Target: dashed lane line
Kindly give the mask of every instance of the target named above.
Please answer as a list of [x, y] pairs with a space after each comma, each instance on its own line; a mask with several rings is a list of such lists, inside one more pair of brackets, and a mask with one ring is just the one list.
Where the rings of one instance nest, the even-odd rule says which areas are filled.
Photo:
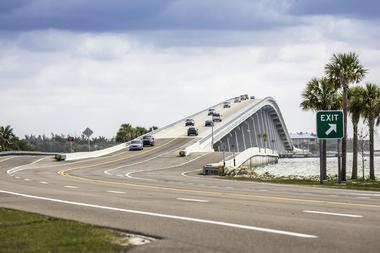
[[67, 185], [63, 187], [73, 189], [79, 188], [77, 186], [76, 186]]
[[302, 212], [307, 213], [320, 214], [324, 215], [339, 216], [345, 217], [358, 218], [363, 218], [363, 216], [361, 215], [348, 214], [342, 213], [340, 213], [326, 212], [320, 211], [305, 210]]
[[183, 198], [175, 198], [178, 200], [187, 201], [193, 202], [197, 202], [206, 203], [210, 201], [206, 200], [197, 199]]
[[295, 232], [275, 229], [254, 226], [248, 225], [238, 224], [226, 222], [211, 220], [189, 217], [173, 215], [160, 213], [129, 209], [119, 208], [114, 207], [91, 204], [87, 203], [70, 201], [39, 196], [35, 196], [31, 195], [13, 192], [0, 190], [0, 193], [3, 193], [16, 196], [47, 201], [63, 204], [75, 206], [79, 206], [99, 209], [133, 214], [149, 216], [177, 220], [214, 225], [254, 231], [283, 235], [295, 237], [309, 239], [315, 239], [319, 236], [314, 235]]
[[113, 191], [111, 190], [106, 192], [110, 193], [121, 194], [125, 194], [125, 192], [119, 191]]
[[45, 181], [42, 181], [38, 183], [44, 184], [48, 184], [49, 183]]

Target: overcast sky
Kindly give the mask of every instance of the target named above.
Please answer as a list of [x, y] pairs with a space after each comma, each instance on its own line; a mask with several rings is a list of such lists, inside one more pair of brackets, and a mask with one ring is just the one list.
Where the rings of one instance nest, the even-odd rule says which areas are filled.
[[272, 95], [278, 103], [290, 132], [303, 131], [315, 132], [315, 114], [300, 110], [301, 93], [309, 79], [323, 76], [325, 65], [333, 54], [352, 51], [358, 53], [362, 64], [370, 70], [364, 82], [380, 83], [380, 1], [344, 0], [173, 0], [0, 0], [0, 125], [11, 125], [17, 135], [61, 133], [79, 135], [88, 125], [94, 132], [94, 136], [113, 137], [122, 123], [145, 126], [157, 125], [161, 127], [226, 99], [245, 93], [262, 98]]

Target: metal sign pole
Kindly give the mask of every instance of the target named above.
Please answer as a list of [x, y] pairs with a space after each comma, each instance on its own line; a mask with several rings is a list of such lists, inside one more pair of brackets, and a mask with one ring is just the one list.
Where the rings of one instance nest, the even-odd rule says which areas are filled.
[[341, 161], [340, 148], [340, 144], [341, 140], [339, 139], [337, 140], [337, 144], [338, 160], [338, 182], [340, 185], [342, 176], [341, 173]]
[[323, 150], [322, 141], [323, 140], [319, 139], [319, 144], [320, 148], [319, 151], [320, 155], [319, 153], [320, 157], [320, 184], [323, 184], [323, 155], [322, 157]]

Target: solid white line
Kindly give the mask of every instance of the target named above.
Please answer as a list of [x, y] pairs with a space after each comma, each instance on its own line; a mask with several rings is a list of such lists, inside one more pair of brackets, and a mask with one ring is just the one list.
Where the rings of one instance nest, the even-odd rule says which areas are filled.
[[106, 191], [109, 193], [121, 194], [125, 194], [125, 192], [119, 191]]
[[194, 199], [184, 198], [175, 198], [178, 200], [188, 201], [195, 202], [200, 202], [205, 203], [210, 201], [207, 200]]
[[361, 218], [364, 216], [360, 215], [347, 214], [339, 213], [325, 212], [317, 211], [305, 210], [302, 212], [308, 213], [321, 214], [337, 216], [349, 217], [356, 218]]
[[364, 196], [373, 197], [380, 197], [380, 194], [375, 194], [377, 193], [372, 194], [368, 193], [347, 193], [350, 195]]
[[26, 166], [38, 163], [38, 162], [42, 161], [42, 160], [47, 158], [48, 157], [44, 157], [40, 159], [39, 159], [28, 164], [26, 164], [12, 168], [6, 171], [7, 174], [10, 175], [22, 170], [29, 169], [27, 168], [23, 168]]
[[48, 182], [44, 181], [39, 182], [42, 184], [48, 184]]
[[68, 188], [75, 189], [79, 187], [73, 186], [68, 185], [63, 187]]
[[0, 162], [3, 162], [11, 159], [15, 157], [7, 157], [7, 158], [0, 160]]
[[136, 177], [131, 176], [131, 174], [137, 173], [139, 172], [156, 171], [165, 170], [173, 168], [176, 168], [185, 165], [198, 159], [204, 156], [208, 155], [208, 153], [207, 153], [197, 157], [196, 157], [188, 161], [184, 162], [180, 164], [177, 164], [170, 166], [158, 169], [142, 170], [129, 172], [124, 175], [127, 177], [133, 179], [145, 180], [152, 181], [158, 181], [154, 179], [148, 179], [144, 178]]
[[85, 203], [69, 201], [51, 198], [30, 195], [13, 192], [8, 191], [0, 190], [0, 193], [2, 193], [29, 198], [42, 200], [64, 204], [94, 208], [129, 213], [163, 218], [179, 220], [216, 225], [236, 228], [248, 230], [264, 232], [278, 234], [296, 237], [305, 238], [318, 238], [317, 236], [313, 235], [287, 231], [267, 228], [244, 225], [237, 224], [210, 220], [202, 219], [180, 216], [149, 212], [130, 209], [117, 208], [113, 207], [97, 205]]

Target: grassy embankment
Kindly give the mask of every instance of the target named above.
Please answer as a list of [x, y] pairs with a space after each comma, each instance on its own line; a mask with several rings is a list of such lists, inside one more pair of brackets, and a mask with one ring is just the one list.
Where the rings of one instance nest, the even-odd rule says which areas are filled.
[[3, 208], [0, 208], [0, 253], [14, 253], [21, 252], [25, 253], [56, 252], [74, 252], [79, 253], [92, 252], [100, 252], [104, 253], [111, 252], [124, 252], [131, 248], [128, 242], [126, 235], [120, 232], [72, 221], [63, 220], [41, 215], [12, 210]]
[[327, 180], [321, 185], [319, 181], [310, 179], [292, 179], [283, 177], [279, 178], [264, 179], [258, 178], [241, 177], [237, 177], [225, 176], [224, 179], [251, 181], [269, 183], [288, 184], [297, 185], [312, 186], [325, 187], [343, 189], [366, 190], [376, 191], [380, 191], [380, 181], [366, 180], [365, 181], [361, 180], [349, 180], [343, 183], [339, 184], [336, 179], [332, 180]]

